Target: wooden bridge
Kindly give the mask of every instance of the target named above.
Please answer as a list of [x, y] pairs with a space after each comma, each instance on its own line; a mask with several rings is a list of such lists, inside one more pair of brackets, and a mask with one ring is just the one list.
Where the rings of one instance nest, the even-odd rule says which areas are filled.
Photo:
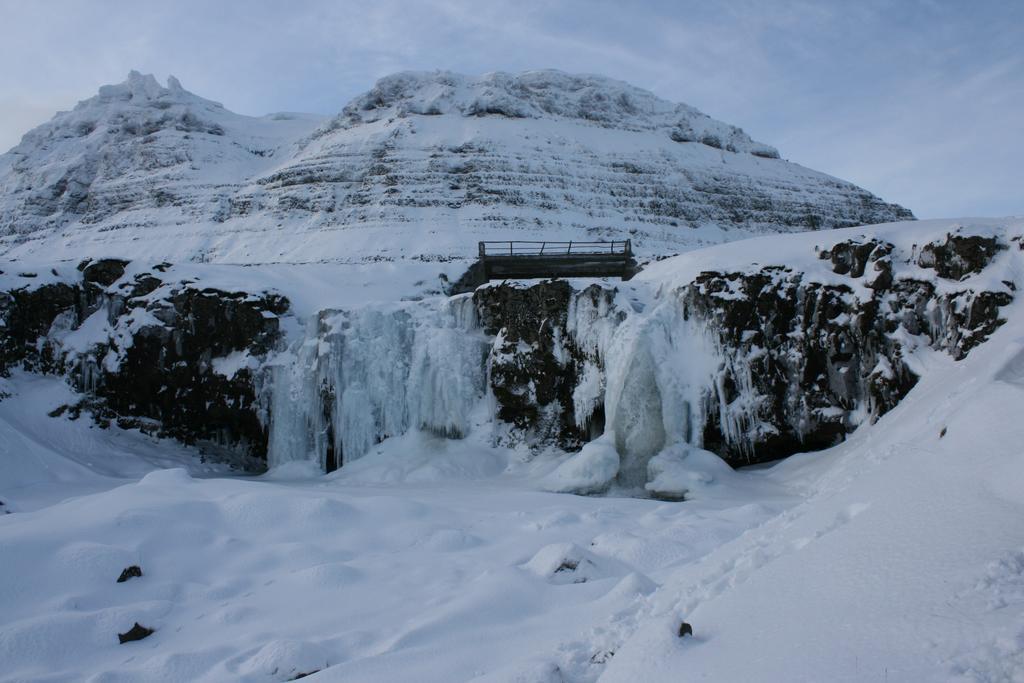
[[495, 279], [517, 279], [567, 277], [620, 277], [625, 280], [632, 277], [635, 267], [630, 240], [620, 241], [580, 242], [518, 241], [479, 241], [479, 261], [484, 282]]

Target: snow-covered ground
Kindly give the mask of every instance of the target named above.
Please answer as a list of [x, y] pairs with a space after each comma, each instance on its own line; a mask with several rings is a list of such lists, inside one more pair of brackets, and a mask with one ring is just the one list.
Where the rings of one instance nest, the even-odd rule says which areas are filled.
[[[901, 405], [832, 450], [793, 457], [771, 468], [720, 474], [692, 501], [670, 503], [622, 497], [582, 497], [536, 490], [557, 462], [487, 447], [481, 440], [445, 441], [413, 432], [325, 478], [295, 464], [263, 477], [239, 477], [202, 463], [189, 449], [131, 432], [91, 428], [87, 420], [45, 415], [68, 398], [61, 381], [17, 373], [0, 386], [10, 396], [0, 403], [0, 498], [11, 513], [0, 517], [0, 680], [282, 681], [321, 668], [310, 680], [379, 681], [1018, 681], [1024, 679], [1024, 405], [1024, 311], [1019, 300], [1004, 310], [1009, 322], [960, 363], [939, 352], [920, 359], [931, 366]], [[116, 639], [136, 622], [157, 630], [146, 640], [120, 645]], [[144, 576], [115, 584], [122, 568], [140, 565]], [[676, 637], [682, 619], [692, 624], [695, 637]]]

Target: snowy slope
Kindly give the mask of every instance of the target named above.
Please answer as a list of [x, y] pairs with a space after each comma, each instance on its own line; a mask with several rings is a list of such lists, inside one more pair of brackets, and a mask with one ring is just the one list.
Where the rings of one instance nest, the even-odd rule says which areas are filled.
[[135, 481], [152, 470], [175, 467], [187, 467], [194, 476], [222, 475], [231, 471], [227, 466], [201, 462], [194, 452], [170, 440], [157, 440], [132, 431], [100, 429], [88, 421], [55, 420], [47, 416], [49, 412], [74, 400], [76, 395], [67, 384], [58, 378], [38, 376], [17, 372], [12, 379], [0, 378], [0, 442], [0, 501], [4, 501], [7, 511], [27, 511], [51, 505], [74, 495], [90, 494]]
[[[1024, 675], [1024, 456], [1024, 430], [1018, 417], [1024, 404], [1024, 328], [1021, 303], [1015, 303], [1007, 326], [963, 362], [935, 356], [930, 373], [898, 408], [829, 453], [793, 458], [775, 467], [769, 477], [801, 491], [804, 500], [794, 508], [712, 552], [700, 562], [678, 567], [666, 580], [666, 588], [649, 603], [651, 619], [617, 655], [601, 681], [658, 680], [677, 680], [681, 670], [697, 680], [836, 681], [1017, 681]], [[671, 631], [681, 616], [694, 623], [698, 638], [681, 643]]]
[[779, 159], [776, 150], [686, 105], [669, 103], [630, 85], [597, 76], [573, 76], [553, 70], [512, 74], [496, 73], [473, 78], [447, 72], [399, 74], [383, 79], [327, 122], [305, 115], [239, 116], [184, 90], [173, 78], [165, 88], [137, 73], [26, 135], [21, 144], [0, 158], [0, 252], [9, 258], [106, 256], [243, 263], [380, 260], [407, 257], [436, 260], [473, 255], [477, 239], [631, 239], [640, 254], [673, 252], [761, 233], [847, 226], [909, 218], [911, 213], [846, 182]]

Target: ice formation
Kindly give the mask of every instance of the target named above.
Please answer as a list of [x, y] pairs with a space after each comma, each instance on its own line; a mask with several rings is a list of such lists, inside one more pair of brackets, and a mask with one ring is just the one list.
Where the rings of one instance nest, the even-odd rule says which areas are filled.
[[312, 460], [328, 471], [365, 455], [375, 443], [415, 427], [455, 439], [466, 434], [468, 416], [485, 392], [485, 357], [489, 343], [477, 328], [471, 298], [463, 296], [441, 301], [382, 307], [367, 307], [344, 311], [324, 311], [307, 321], [304, 336], [271, 362], [268, 390], [271, 417], [268, 464], [271, 468], [295, 460]]
[[[322, 312], [305, 321], [303, 336], [270, 361], [265, 391], [270, 417], [269, 467], [310, 459], [328, 471], [364, 456], [381, 440], [418, 429], [451, 438], [463, 437], [468, 432], [468, 416], [488, 394], [490, 366], [498, 354], [506, 353], [503, 334], [488, 338], [480, 328], [472, 295], [459, 297]], [[600, 409], [606, 415], [603, 432], [596, 428], [590, 436], [599, 437], [550, 478], [548, 488], [594, 492], [602, 490], [614, 479], [633, 489], [645, 485], [648, 460], [672, 444], [700, 445], [703, 399], [721, 361], [701, 323], [683, 317], [677, 298], [665, 297], [644, 314], [626, 315], [616, 307], [625, 303], [584, 290], [572, 293], [565, 329], [555, 329], [553, 351], [566, 364], [570, 345], [584, 353], [583, 370], [573, 391], [573, 420], [582, 428]], [[529, 383], [521, 391], [535, 391]]]
[[629, 487], [643, 486], [647, 479], [647, 462], [668, 446], [680, 443], [700, 446], [703, 400], [722, 360], [712, 339], [707, 335], [703, 323], [686, 317], [676, 296], [664, 297], [642, 314], [634, 312], [621, 323], [602, 306], [595, 308], [591, 298], [577, 296], [571, 310], [569, 331], [574, 340], [598, 361], [589, 370], [575, 392], [577, 416], [585, 414], [597, 404], [603, 404], [606, 423], [606, 438], [620, 456], [618, 482]]
[[[272, 363], [270, 466], [305, 458], [329, 470], [365, 455], [378, 441], [417, 429], [456, 439], [467, 434], [469, 413], [481, 403], [492, 406], [487, 424], [515, 423], [533, 447], [541, 449], [562, 443], [567, 433], [583, 448], [546, 480], [546, 488], [591, 493], [605, 490], [613, 481], [630, 490], [640, 490], [656, 479], [655, 493], [671, 496], [690, 467], [704, 467], [687, 454], [716, 451], [735, 466], [826, 446], [893, 405], [913, 382], [905, 363], [915, 363], [914, 350], [929, 347], [961, 355], [998, 322], [998, 306], [1010, 299], [997, 280], [982, 279], [993, 292], [955, 291], [944, 293], [919, 279], [921, 266], [905, 263], [913, 275], [882, 290], [878, 275], [893, 272], [890, 243], [877, 239], [841, 241], [821, 253], [841, 261], [856, 251], [878, 267], [864, 275], [856, 268], [859, 290], [834, 281], [833, 261], [815, 255], [796, 272], [753, 264], [746, 271], [689, 275], [676, 283], [655, 274], [656, 289], [595, 284], [579, 289], [548, 284], [495, 288], [495, 292], [320, 312], [306, 323], [305, 336]], [[988, 254], [971, 268], [981, 270], [1001, 252], [978, 239], [958, 246], [956, 232], [929, 243], [934, 248]], [[875, 316], [876, 300], [895, 313]]]

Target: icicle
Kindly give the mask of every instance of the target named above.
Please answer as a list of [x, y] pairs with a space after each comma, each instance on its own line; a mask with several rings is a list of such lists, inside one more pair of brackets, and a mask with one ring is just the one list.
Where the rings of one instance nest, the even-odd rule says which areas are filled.
[[[271, 364], [269, 385], [262, 392], [269, 391], [270, 435], [268, 447], [268, 466], [273, 467], [296, 460], [319, 460], [313, 441], [314, 426], [311, 409], [321, 405], [316, 390], [317, 345], [315, 338], [307, 334], [307, 338], [299, 341], [292, 350], [279, 356]], [[317, 327], [315, 318], [307, 323], [307, 330], [315, 331]]]

